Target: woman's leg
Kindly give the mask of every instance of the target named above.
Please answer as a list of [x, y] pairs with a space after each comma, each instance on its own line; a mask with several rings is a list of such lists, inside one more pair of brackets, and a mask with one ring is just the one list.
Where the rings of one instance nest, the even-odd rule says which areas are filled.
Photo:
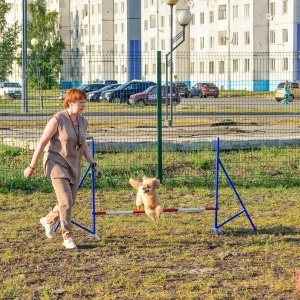
[[65, 240], [73, 237], [72, 227], [71, 220], [72, 220], [71, 215], [71, 209], [75, 201], [77, 193], [77, 186], [70, 183], [69, 179], [63, 178], [59, 178], [55, 179], [52, 179], [52, 184], [54, 188], [56, 195], [58, 203], [50, 213], [46, 217], [47, 223], [54, 224], [57, 222], [58, 218], [60, 218], [62, 231], [62, 235]]

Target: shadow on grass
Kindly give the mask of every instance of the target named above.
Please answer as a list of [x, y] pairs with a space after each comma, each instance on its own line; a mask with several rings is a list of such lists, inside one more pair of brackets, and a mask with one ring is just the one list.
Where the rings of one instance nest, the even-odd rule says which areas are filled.
[[[245, 228], [233, 229], [227, 228], [229, 229], [224, 228], [224, 233], [227, 234], [225, 233], [235, 236], [245, 236], [251, 234], [257, 234], [278, 235], [296, 235], [300, 233], [298, 229], [292, 226], [288, 226], [279, 225], [275, 226], [266, 228], [257, 228], [257, 229], [256, 233], [252, 228]], [[220, 229], [223, 231], [222, 226]]]

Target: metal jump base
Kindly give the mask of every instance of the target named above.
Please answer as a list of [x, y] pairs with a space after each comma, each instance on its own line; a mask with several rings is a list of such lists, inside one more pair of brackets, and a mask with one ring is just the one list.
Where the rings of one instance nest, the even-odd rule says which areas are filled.
[[[214, 222], [214, 227], [211, 228], [211, 230], [216, 232], [221, 235], [225, 233], [219, 229], [223, 226], [232, 220], [244, 213], [245, 213], [255, 233], [257, 230], [245, 206], [227, 172], [220, 158], [220, 139], [218, 138], [216, 142], [216, 173], [215, 177], [216, 181], [215, 188], [215, 207], [189, 208], [167, 208], [163, 209], [164, 213], [192, 212], [207, 211], [215, 211]], [[219, 216], [218, 217], [219, 205], [219, 177], [220, 167], [223, 172], [239, 203], [242, 208], [243, 209], [226, 220], [219, 224], [218, 222]], [[95, 178], [96, 174], [92, 171], [92, 193], [91, 197], [92, 221], [92, 229], [89, 229], [82, 225], [72, 220], [72, 223], [78, 227], [88, 232], [90, 236], [100, 239], [100, 237], [96, 233], [96, 217], [100, 215], [112, 215], [135, 214], [143, 214], [146, 212], [143, 210], [121, 211], [96, 211], [95, 202]], [[78, 185], [78, 190], [80, 189], [91, 168], [89, 165]], [[94, 139], [91, 142], [91, 148], [93, 157], [94, 157], [95, 149]], [[55, 228], [55, 232], [60, 225], [59, 221]]]

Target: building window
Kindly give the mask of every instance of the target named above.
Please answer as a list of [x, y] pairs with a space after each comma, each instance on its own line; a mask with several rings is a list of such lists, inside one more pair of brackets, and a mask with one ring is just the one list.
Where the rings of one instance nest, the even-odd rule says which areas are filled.
[[220, 20], [226, 19], [226, 5], [219, 5], [218, 18]]
[[276, 11], [276, 7], [275, 2], [270, 2], [270, 13], [273, 17], [274, 16]]
[[288, 58], [283, 58], [283, 71], [288, 71]]
[[200, 24], [204, 24], [204, 12], [201, 12], [200, 15]]
[[249, 18], [250, 16], [250, 4], [245, 4], [244, 7], [244, 16], [245, 18]]
[[209, 39], [210, 41], [210, 48], [214, 48], [214, 37], [211, 36]]
[[288, 30], [287, 29], [283, 29], [282, 32], [282, 41], [283, 43], [287, 43], [288, 41]]
[[225, 62], [223, 61], [219, 61], [219, 74], [224, 74], [225, 72]]
[[245, 45], [249, 45], [250, 43], [250, 32], [248, 31], [247, 30], [244, 34], [245, 40]]
[[84, 35], [87, 36], [88, 34], [88, 25], [84, 25]]
[[250, 59], [245, 59], [244, 62], [244, 72], [246, 73], [250, 71]]
[[271, 58], [270, 61], [270, 71], [275, 71], [275, 58]]
[[148, 50], [148, 45], [147, 41], [144, 45], [144, 51], [147, 52], [148, 52], [149, 48]]
[[275, 30], [270, 30], [270, 44], [274, 44], [275, 42]]
[[152, 74], [156, 74], [156, 68], [157, 70], [156, 65], [156, 64], [152, 64]]
[[98, 24], [98, 34], [102, 33], [101, 32], [101, 26], [102, 25]]
[[161, 50], [165, 50], [165, 41], [163, 38], [161, 41]]
[[84, 16], [88, 16], [88, 6], [86, 3], [84, 6]]
[[196, 39], [192, 38], [190, 40], [190, 50], [193, 51], [195, 50], [195, 40]]
[[283, 0], [283, 4], [282, 2], [283, 5], [282, 10], [283, 14], [287, 14], [288, 12], [288, 0]]
[[102, 13], [101, 12], [101, 4], [98, 4], [98, 14]]
[[238, 17], [238, 5], [234, 5], [233, 8], [233, 19], [237, 19]]
[[148, 64], [145, 64], [145, 69], [144, 67], [145, 73], [146, 74], [148, 74]]
[[124, 44], [121, 44], [121, 52], [124, 53], [125, 49], [125, 48]]
[[115, 32], [117, 35], [118, 31], [118, 24], [115, 24]]
[[200, 37], [200, 49], [204, 49], [204, 37]]
[[144, 20], [144, 31], [147, 31], [148, 29], [148, 20]]
[[162, 63], [161, 66], [161, 70], [162, 74], [165, 74], [166, 71], [165, 67], [165, 63]]
[[91, 12], [92, 10], [91, 14], [94, 15], [94, 5], [91, 6]]
[[214, 61], [210, 61], [209, 64], [209, 74], [214, 74]]
[[154, 15], [150, 15], [150, 28], [155, 28], [156, 26], [156, 16]]
[[96, 26], [92, 25], [92, 35], [96, 34], [95, 33], [95, 27]]
[[124, 23], [121, 23], [121, 31], [123, 34], [124, 30]]
[[144, 9], [147, 9], [148, 7], [148, 0], [144, 0]]
[[156, 38], [151, 38], [150, 41], [150, 50], [155, 50], [156, 40]]
[[224, 45], [226, 45], [226, 36], [227, 32], [225, 31], [219, 31], [218, 34], [218, 44], [219, 46]]
[[238, 72], [238, 59], [233, 59], [233, 72]]
[[233, 34], [233, 42], [232, 40], [233, 44], [234, 45], [238, 45], [238, 34], [239, 33], [235, 32]]
[[192, 16], [191, 25], [195, 25], [195, 15], [193, 13]]
[[114, 49], [117, 54], [118, 51], [118, 44], [115, 44]]
[[117, 14], [118, 12], [118, 5], [119, 4], [115, 3], [114, 8], [114, 13]]
[[190, 73], [193, 74], [195, 73], [194, 62], [191, 62], [190, 67]]
[[124, 13], [125, 9], [125, 5], [124, 2], [121, 2], [121, 13]]
[[204, 74], [204, 62], [200, 62], [199, 67], [199, 72], [200, 74]]
[[165, 27], [165, 17], [163, 16], [161, 16], [161, 22], [160, 26], [163, 27]]
[[209, 14], [209, 23], [214, 23], [214, 11], [210, 11]]

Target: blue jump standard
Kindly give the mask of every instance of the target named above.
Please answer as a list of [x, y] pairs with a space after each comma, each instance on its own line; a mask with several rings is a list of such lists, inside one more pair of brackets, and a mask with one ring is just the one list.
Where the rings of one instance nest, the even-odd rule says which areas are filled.
[[[254, 231], [256, 232], [257, 230], [247, 210], [236, 189], [222, 162], [220, 158], [220, 139], [218, 138], [216, 142], [216, 181], [215, 202], [215, 227], [211, 228], [211, 230], [215, 231], [221, 235], [224, 234], [220, 229], [222, 226], [244, 213], [245, 213]], [[219, 174], [220, 166], [223, 171], [231, 188], [232, 188], [237, 199], [242, 208], [242, 210], [229, 218], [225, 221], [220, 224], [218, 224], [218, 220], [219, 200]]]

